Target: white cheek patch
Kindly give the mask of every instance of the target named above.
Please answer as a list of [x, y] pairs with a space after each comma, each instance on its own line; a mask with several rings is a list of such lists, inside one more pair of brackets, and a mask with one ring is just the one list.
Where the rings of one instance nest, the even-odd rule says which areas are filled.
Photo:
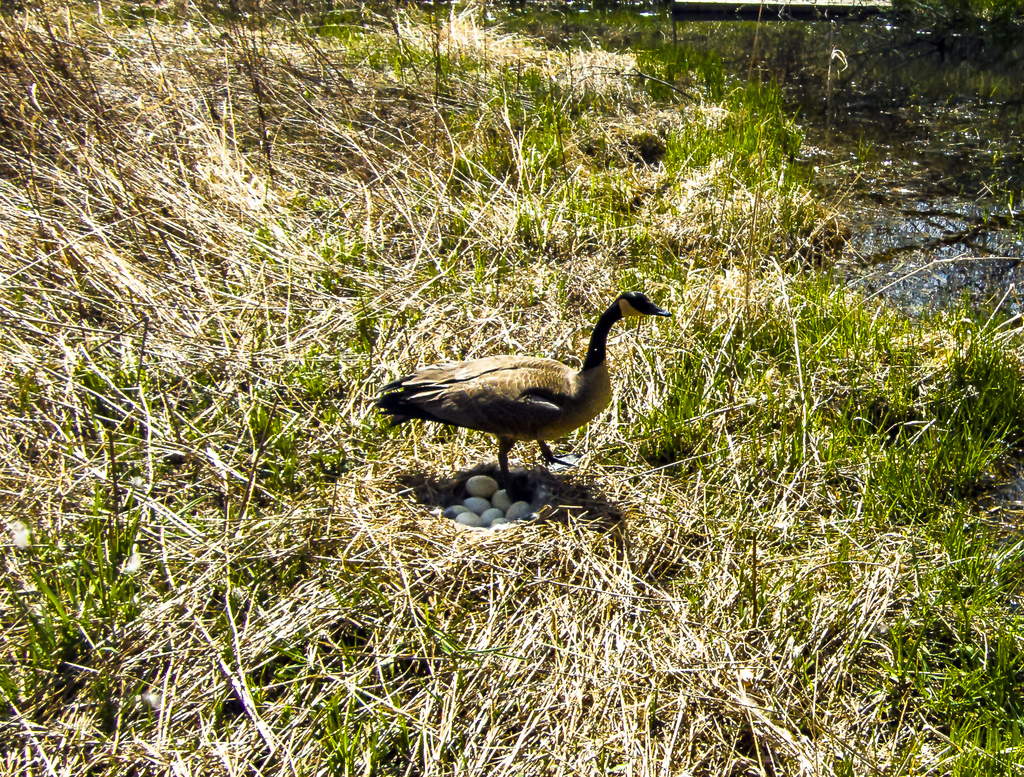
[[632, 307], [626, 299], [620, 299], [619, 301], [620, 310], [623, 316], [623, 317], [636, 316], [644, 315]]

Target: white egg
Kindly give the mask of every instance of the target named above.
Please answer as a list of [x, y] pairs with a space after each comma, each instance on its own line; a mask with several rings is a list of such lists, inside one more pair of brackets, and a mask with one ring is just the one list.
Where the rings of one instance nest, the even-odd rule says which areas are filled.
[[470, 527], [483, 527], [485, 524], [481, 516], [471, 511], [466, 511], [458, 515], [455, 520], [459, 524]]
[[524, 519], [533, 513], [533, 509], [529, 503], [523, 501], [519, 501], [511, 505], [506, 512], [506, 518], [510, 521], [519, 521]]
[[505, 520], [505, 513], [501, 509], [492, 507], [481, 514], [481, 519], [487, 521], [489, 525], [496, 520]]
[[495, 492], [491, 498], [491, 502], [495, 507], [505, 511], [513, 504], [512, 500], [505, 489], [502, 489]]
[[498, 490], [498, 485], [495, 479], [485, 475], [479, 475], [470, 478], [466, 483], [466, 491], [473, 497], [489, 498]]
[[490, 501], [484, 498], [476, 497], [469, 497], [463, 501], [463, 505], [471, 511], [480, 515], [486, 510], [492, 507]]
[[461, 504], [456, 504], [444, 509], [443, 514], [446, 518], [455, 519], [460, 514], [469, 511], [469, 508]]

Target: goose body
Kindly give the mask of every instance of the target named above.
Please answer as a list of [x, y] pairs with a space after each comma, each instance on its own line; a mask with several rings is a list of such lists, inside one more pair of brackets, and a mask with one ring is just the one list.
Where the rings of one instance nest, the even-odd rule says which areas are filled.
[[428, 366], [385, 385], [376, 401], [377, 408], [392, 417], [392, 425], [419, 419], [472, 429], [495, 435], [499, 442], [499, 462], [503, 476], [508, 479], [508, 454], [517, 441], [536, 440], [546, 462], [558, 462], [545, 441], [561, 437], [589, 422], [608, 406], [611, 399], [611, 387], [606, 358], [607, 336], [613, 324], [625, 316], [640, 315], [671, 316], [637, 292], [627, 292], [619, 296], [599, 319], [593, 331], [583, 368], [578, 371], [555, 360], [509, 355], [488, 357], [460, 362]]

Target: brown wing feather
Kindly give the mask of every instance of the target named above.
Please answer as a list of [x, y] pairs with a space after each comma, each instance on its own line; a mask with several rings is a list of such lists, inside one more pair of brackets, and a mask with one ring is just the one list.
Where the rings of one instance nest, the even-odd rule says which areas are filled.
[[551, 426], [559, 426], [565, 413], [563, 405], [571, 400], [574, 373], [570, 368], [552, 360], [509, 356], [497, 356], [463, 362], [428, 366], [391, 384], [388, 388], [402, 391], [404, 400], [421, 408], [439, 421], [495, 434], [533, 440]]

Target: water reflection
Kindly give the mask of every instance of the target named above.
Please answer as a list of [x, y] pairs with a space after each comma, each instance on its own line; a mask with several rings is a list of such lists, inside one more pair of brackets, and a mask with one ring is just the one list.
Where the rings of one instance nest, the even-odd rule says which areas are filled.
[[[860, 23], [779, 23], [752, 30], [726, 25], [691, 25], [691, 42], [719, 46], [734, 68], [748, 64], [757, 39], [756, 71], [763, 77], [777, 78], [792, 105], [802, 115], [807, 141], [801, 163], [812, 168], [821, 194], [847, 214], [853, 232], [838, 268], [850, 282], [915, 314], [968, 294], [980, 304], [1002, 300], [1009, 283], [1020, 283], [1017, 265], [1024, 256], [1022, 193], [1024, 189], [1024, 41], [993, 43], [995, 36], [907, 30], [877, 21]], [[1017, 300], [1007, 297], [1008, 309], [1017, 312]]]

